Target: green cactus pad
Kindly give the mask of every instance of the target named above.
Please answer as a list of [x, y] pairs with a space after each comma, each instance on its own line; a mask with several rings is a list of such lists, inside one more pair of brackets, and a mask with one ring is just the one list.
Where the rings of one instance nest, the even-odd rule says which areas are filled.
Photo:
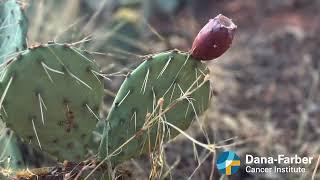
[[3, 0], [5, 1], [0, 1], [0, 63], [4, 62], [7, 57], [26, 48], [26, 43], [27, 29], [28, 27], [27, 22], [28, 24], [27, 19], [23, 11], [20, 6], [16, 0]]
[[[102, 142], [100, 153], [101, 159], [108, 155], [111, 156], [111, 162], [117, 164], [146, 152], [152, 151], [155, 144], [157, 133], [161, 132], [165, 134], [164, 142], [174, 137], [178, 134], [177, 130], [170, 128], [166, 123], [161, 123], [161, 130], [157, 129], [159, 124], [157, 123], [147, 129], [143, 127], [146, 121], [161, 119], [171, 123], [182, 130], [187, 129], [192, 121], [196, 117], [207, 109], [211, 97], [210, 84], [207, 77], [208, 71], [205, 65], [200, 62], [193, 59], [187, 54], [173, 49], [173, 51], [157, 54], [149, 57], [126, 78], [117, 95], [111, 110], [107, 118], [107, 125], [105, 129], [105, 141]], [[133, 136], [137, 136], [134, 139], [117, 151], [120, 146]], [[161, 112], [159, 104], [163, 104]], [[165, 128], [165, 133], [162, 129], [163, 124]], [[158, 103], [159, 100], [163, 102]]]
[[19, 55], [7, 65], [1, 84], [3, 91], [1, 101], [2, 106], [1, 113], [4, 122], [24, 139], [28, 142], [55, 156], [60, 160], [83, 160], [86, 153], [87, 140], [98, 119], [97, 115], [103, 96], [103, 84], [97, 74], [99, 71], [97, 66], [87, 53], [68, 45], [56, 44], [51, 43], [47, 45], [43, 45], [29, 49]]

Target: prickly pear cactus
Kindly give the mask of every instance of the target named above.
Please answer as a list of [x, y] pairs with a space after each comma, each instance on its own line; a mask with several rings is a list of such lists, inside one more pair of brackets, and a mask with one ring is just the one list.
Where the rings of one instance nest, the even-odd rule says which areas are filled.
[[98, 76], [99, 70], [97, 66], [90, 56], [84, 52], [68, 45], [56, 44], [47, 44], [31, 48], [20, 54], [7, 65], [1, 83], [2, 88], [1, 105], [1, 112], [3, 121], [26, 141], [55, 156], [60, 160], [69, 160], [76, 161], [83, 160], [86, 154], [87, 139], [90, 133], [94, 128], [98, 120], [97, 113], [102, 100], [103, 92], [103, 84]]
[[22, 9], [16, 0], [3, 0], [5, 1], [0, 1], [0, 63], [2, 63], [7, 57], [20, 51], [26, 48], [27, 22], [27, 20]]
[[[4, 122], [7, 130], [0, 137], [0, 170], [8, 168], [15, 169], [25, 169], [35, 164], [25, 158], [35, 156], [24, 156], [24, 148], [21, 138], [41, 150], [45, 151], [57, 158], [59, 161], [66, 160], [64, 164], [56, 164], [52, 167], [36, 169], [25, 174], [16, 173], [16, 177], [28, 179], [47, 177], [57, 174], [59, 178], [72, 178], [84, 176], [110, 176], [105, 171], [122, 162], [148, 152], [157, 152], [163, 144], [188, 128], [191, 122], [204, 112], [208, 107], [211, 96], [208, 67], [200, 60], [211, 60], [221, 55], [230, 47], [236, 27], [229, 19], [223, 16], [217, 16], [208, 23], [200, 32], [194, 42], [192, 48], [188, 53], [175, 50], [147, 56], [144, 62], [130, 74], [128, 74], [116, 97], [106, 121], [99, 121], [98, 111], [103, 97], [103, 84], [100, 77], [103, 77], [91, 56], [86, 52], [66, 44], [51, 43], [32, 47], [19, 53], [2, 65], [2, 72], [0, 76], [0, 123]], [[100, 146], [98, 150], [99, 160], [103, 160], [98, 166], [96, 159], [84, 161], [88, 154], [88, 147], [93, 142], [89, 141], [96, 125], [98, 133], [102, 131]], [[6, 40], [2, 39], [0, 52], [8, 56], [13, 46], [18, 51], [23, 48], [23, 44], [6, 45]], [[13, 1], [5, 1], [1, 6], [0, 15], [4, 14], [8, 15], [7, 5]], [[7, 18], [0, 20], [2, 29], [8, 28], [4, 24], [8, 19]], [[110, 159], [112, 167], [102, 163]], [[5, 32], [0, 32], [1, 38]], [[25, 37], [19, 36], [20, 41]], [[7, 128], [13, 129], [16, 134]], [[0, 171], [3, 176], [5, 171]]]
[[[107, 133], [105, 146], [101, 150], [107, 149], [106, 153], [113, 157], [110, 160], [116, 164], [123, 161], [147, 152], [152, 151], [160, 135], [164, 138], [161, 139], [165, 141], [176, 136], [179, 132], [167, 126], [166, 121], [183, 130], [187, 129], [192, 121], [195, 118], [207, 109], [211, 97], [210, 90], [210, 84], [208, 80], [208, 70], [205, 65], [200, 62], [195, 60], [187, 53], [177, 51], [177, 49], [172, 51], [153, 55], [149, 57], [126, 78], [119, 91], [107, 119]], [[122, 147], [123, 144], [134, 136], [134, 139]]]
[[201, 62], [203, 60], [212, 60], [222, 55], [231, 45], [234, 34], [237, 27], [230, 19], [222, 15], [219, 15], [208, 22], [199, 33], [195, 39], [191, 50], [187, 53], [175, 50], [150, 56], [130, 74], [129, 74], [119, 90], [107, 119], [99, 151], [101, 158], [108, 159], [115, 165], [131, 158], [136, 157], [143, 153], [152, 152], [157, 150], [161, 144], [176, 136], [179, 132], [187, 129], [192, 121], [204, 112], [207, 108], [211, 97], [211, 93], [209, 79], [209, 71], [206, 65]]

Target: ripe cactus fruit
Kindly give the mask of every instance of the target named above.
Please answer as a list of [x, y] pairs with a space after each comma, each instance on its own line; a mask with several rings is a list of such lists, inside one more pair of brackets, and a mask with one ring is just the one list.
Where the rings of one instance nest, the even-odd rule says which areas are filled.
[[1, 84], [3, 90], [0, 103], [2, 117], [7, 126], [11, 128], [20, 135], [23, 139], [55, 156], [60, 160], [72, 160], [74, 161], [83, 159], [86, 154], [86, 142], [90, 133], [94, 128], [98, 118], [96, 114], [102, 101], [103, 93], [103, 85], [100, 78], [98, 78], [99, 69], [92, 58], [86, 53], [68, 45], [50, 43], [50, 44], [40, 46], [28, 49], [9, 62], [5, 68], [5, 72]]
[[27, 19], [23, 11], [20, 6], [16, 0], [5, 0], [0, 2], [0, 63], [4, 62], [5, 59], [9, 56], [24, 49], [25, 49], [26, 45], [27, 26]]
[[213, 19], [210, 19], [208, 23], [202, 28], [196, 37], [193, 43], [191, 50], [191, 55], [196, 59], [205, 61], [214, 59], [220, 56], [229, 49], [231, 44], [237, 27], [232, 21], [232, 20], [220, 14]]
[[[201, 114], [208, 106], [211, 94], [210, 88], [210, 84], [207, 77], [208, 73], [208, 69], [199, 61], [194, 60], [188, 53], [173, 50], [173, 51], [152, 55], [149, 57], [128, 76], [119, 90], [107, 119], [107, 125], [105, 131], [105, 141], [100, 149], [100, 154], [102, 157], [107, 155], [112, 156], [111, 161], [116, 164], [150, 151], [153, 151], [158, 139], [159, 134], [164, 134], [163, 141], [166, 141], [176, 136], [179, 132], [166, 125], [164, 121], [168, 122], [183, 130], [187, 129], [194, 118]], [[125, 142], [134, 136], [134, 138], [117, 151]], [[158, 122], [161, 126], [160, 131]]]

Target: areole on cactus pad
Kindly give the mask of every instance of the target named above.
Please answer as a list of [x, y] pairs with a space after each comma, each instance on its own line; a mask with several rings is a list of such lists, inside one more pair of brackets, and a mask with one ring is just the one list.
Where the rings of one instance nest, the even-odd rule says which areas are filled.
[[0, 100], [2, 119], [10, 129], [11, 128], [27, 141], [55, 156], [60, 160], [83, 160], [86, 153], [86, 142], [98, 119], [97, 115], [103, 96], [103, 84], [101, 80], [97, 75], [99, 71], [98, 67], [89, 55], [82, 51], [68, 45], [56, 44], [46, 44], [25, 51], [20, 54], [14, 59], [8, 63], [1, 81], [2, 92], [1, 101]]

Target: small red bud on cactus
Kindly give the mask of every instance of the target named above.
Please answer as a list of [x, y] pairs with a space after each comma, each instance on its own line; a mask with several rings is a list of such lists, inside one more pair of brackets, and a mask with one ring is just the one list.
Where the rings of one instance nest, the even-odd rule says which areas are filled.
[[210, 19], [208, 23], [202, 28], [196, 37], [194, 41], [190, 52], [192, 57], [196, 59], [206, 61], [214, 59], [220, 56], [227, 50], [228, 50], [231, 44], [237, 27], [232, 21], [232, 20], [225, 16], [220, 14], [213, 19]]

